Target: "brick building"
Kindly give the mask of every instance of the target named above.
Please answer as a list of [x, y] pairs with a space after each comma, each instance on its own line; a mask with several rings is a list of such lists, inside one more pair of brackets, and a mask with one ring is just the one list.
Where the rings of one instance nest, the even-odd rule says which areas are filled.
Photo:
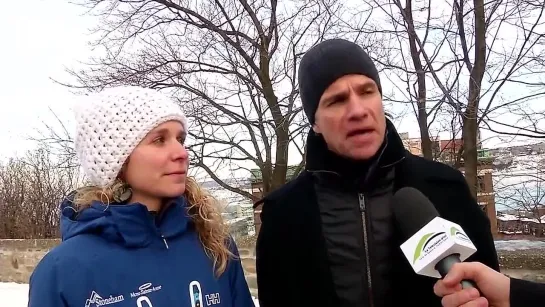
[[[403, 144], [406, 149], [410, 152], [415, 155], [422, 156], [422, 142], [420, 137], [414, 138], [410, 138], [408, 133], [406, 131], [405, 133], [401, 133], [399, 134]], [[437, 136], [436, 138], [432, 138], [432, 151], [435, 156], [440, 150], [440, 140]]]
[[[478, 156], [477, 173], [477, 201], [483, 211], [486, 212], [491, 224], [491, 232], [495, 237], [498, 233], [498, 229], [496, 212], [494, 186], [492, 177], [494, 157], [490, 156], [490, 151], [481, 147], [480, 136], [478, 136], [477, 141], [478, 146], [477, 151]], [[449, 165], [454, 166], [459, 156], [460, 150], [463, 144], [463, 139], [455, 139], [451, 140], [440, 140], [440, 147], [441, 153], [439, 157], [440, 161]], [[463, 158], [459, 160], [459, 170], [464, 174], [465, 174]]]
[[[481, 208], [487, 215], [490, 221], [492, 233], [495, 237], [498, 233], [498, 229], [496, 213], [495, 198], [492, 173], [493, 171], [493, 157], [490, 157], [487, 150], [479, 150], [479, 153], [477, 169], [477, 201]], [[460, 171], [464, 173], [463, 160], [461, 163]]]
[[541, 216], [541, 218], [526, 217], [522, 215], [514, 215], [502, 213], [498, 213], [498, 233], [505, 235], [531, 235], [541, 237], [545, 236], [545, 216]]

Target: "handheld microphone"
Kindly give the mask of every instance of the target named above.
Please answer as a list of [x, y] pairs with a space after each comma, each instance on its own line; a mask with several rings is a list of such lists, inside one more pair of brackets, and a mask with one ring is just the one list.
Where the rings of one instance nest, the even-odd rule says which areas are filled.
[[[415, 272], [420, 275], [439, 278], [444, 278], [453, 265], [463, 261], [473, 254], [477, 249], [459, 225], [441, 218], [435, 207], [426, 196], [416, 189], [405, 187], [395, 193], [392, 200], [392, 209], [397, 223], [404, 237], [408, 239], [400, 247]], [[477, 288], [474, 282], [467, 280], [462, 280], [462, 288]]]

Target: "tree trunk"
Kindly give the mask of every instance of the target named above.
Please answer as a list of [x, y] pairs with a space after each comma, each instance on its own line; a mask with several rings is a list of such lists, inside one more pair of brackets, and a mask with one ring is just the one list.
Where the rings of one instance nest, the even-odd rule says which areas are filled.
[[[288, 158], [288, 150], [290, 137], [289, 126], [289, 122], [282, 112], [278, 103], [278, 99], [274, 91], [270, 75], [270, 63], [268, 50], [270, 46], [267, 44], [262, 44], [260, 51], [260, 80], [263, 87], [263, 92], [268, 105], [271, 111], [272, 117], [276, 128], [275, 161], [274, 166], [271, 167], [272, 175], [270, 180], [265, 181], [265, 175], [262, 171], [263, 185], [263, 196], [266, 196], [270, 192], [283, 185], [286, 181]], [[268, 157], [267, 162], [272, 163], [272, 157]]]
[[464, 147], [464, 151], [463, 155], [464, 159], [464, 163], [465, 177], [470, 189], [472, 195], [476, 198], [477, 194], [477, 157], [476, 134], [477, 127], [476, 126], [477, 122], [475, 112], [470, 110], [470, 106], [468, 109], [464, 114], [465, 119], [464, 120], [463, 132], [462, 132]]
[[466, 111], [464, 113], [463, 128], [464, 162], [465, 176], [472, 194], [476, 199], [477, 193], [477, 134], [478, 130], [477, 119], [477, 113], [479, 106], [481, 87], [485, 67], [486, 43], [485, 31], [486, 31], [484, 8], [484, 4], [483, 0], [474, 0], [475, 32], [475, 57], [474, 64], [472, 68], [470, 76], [468, 104]]
[[432, 143], [430, 139], [428, 126], [428, 122], [427, 113], [425, 107], [425, 101], [424, 103], [424, 107], [421, 106], [421, 104], [418, 104], [418, 120], [421, 138], [421, 146], [423, 157], [428, 159], [433, 160], [434, 157], [432, 147]]
[[408, 30], [410, 49], [411, 56], [417, 77], [417, 87], [418, 85], [417, 94], [417, 116], [421, 138], [421, 149], [424, 157], [431, 160], [433, 159], [432, 146], [429, 135], [428, 122], [428, 116], [426, 108], [426, 83], [425, 74], [420, 57], [420, 50], [417, 48], [416, 35], [412, 12], [412, 0], [407, 0], [405, 10], [406, 19]]
[[276, 149], [276, 156], [272, 179], [270, 189], [270, 190], [266, 192], [270, 192], [283, 185], [287, 180], [288, 151], [289, 139], [289, 131], [288, 122], [286, 119], [278, 129], [276, 135], [277, 142]]

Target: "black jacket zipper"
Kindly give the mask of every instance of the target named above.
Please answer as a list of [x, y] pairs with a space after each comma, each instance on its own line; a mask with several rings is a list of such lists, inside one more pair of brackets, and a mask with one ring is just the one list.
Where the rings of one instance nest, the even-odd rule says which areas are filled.
[[369, 305], [367, 306], [374, 307], [373, 301], [372, 289], [372, 281], [370, 263], [370, 259], [368, 246], [369, 246], [368, 242], [367, 215], [365, 197], [364, 193], [359, 193], [358, 196], [361, 215], [362, 221], [363, 238], [364, 242], [365, 260], [366, 273], [367, 285], [367, 289]]

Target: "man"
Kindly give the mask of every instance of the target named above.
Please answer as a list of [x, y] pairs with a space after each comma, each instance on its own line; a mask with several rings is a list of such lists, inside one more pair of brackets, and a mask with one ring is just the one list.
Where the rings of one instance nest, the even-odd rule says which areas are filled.
[[305, 171], [286, 185], [268, 195], [255, 205], [263, 204], [261, 218], [262, 223], [257, 242], [257, 274], [259, 302], [262, 307], [310, 306], [359, 307], [404, 306], [414, 303], [420, 306], [440, 306], [440, 300], [433, 292], [434, 279], [416, 275], [398, 247], [408, 238], [402, 238], [393, 221], [390, 200], [394, 192], [401, 187], [411, 186], [421, 191], [433, 202], [443, 217], [461, 225], [478, 249], [472, 258], [494, 268], [499, 269], [489, 221], [472, 196], [462, 174], [449, 166], [412, 155], [405, 150], [399, 136], [391, 122], [385, 116], [382, 101], [382, 90], [378, 72], [369, 56], [358, 46], [348, 41], [336, 39], [322, 42], [308, 51], [301, 60], [298, 77], [303, 108], [312, 128], [308, 136]]
[[[544, 305], [545, 299], [545, 284], [532, 282], [508, 277], [487, 267], [481, 263], [476, 262], [472, 263], [463, 263], [455, 264], [444, 279], [437, 281], [434, 287], [434, 291], [436, 295], [443, 297], [442, 302], [444, 307], [514, 307], [539, 306]], [[475, 282], [480, 292], [475, 289], [461, 289], [460, 282], [463, 280], [471, 280]]]

